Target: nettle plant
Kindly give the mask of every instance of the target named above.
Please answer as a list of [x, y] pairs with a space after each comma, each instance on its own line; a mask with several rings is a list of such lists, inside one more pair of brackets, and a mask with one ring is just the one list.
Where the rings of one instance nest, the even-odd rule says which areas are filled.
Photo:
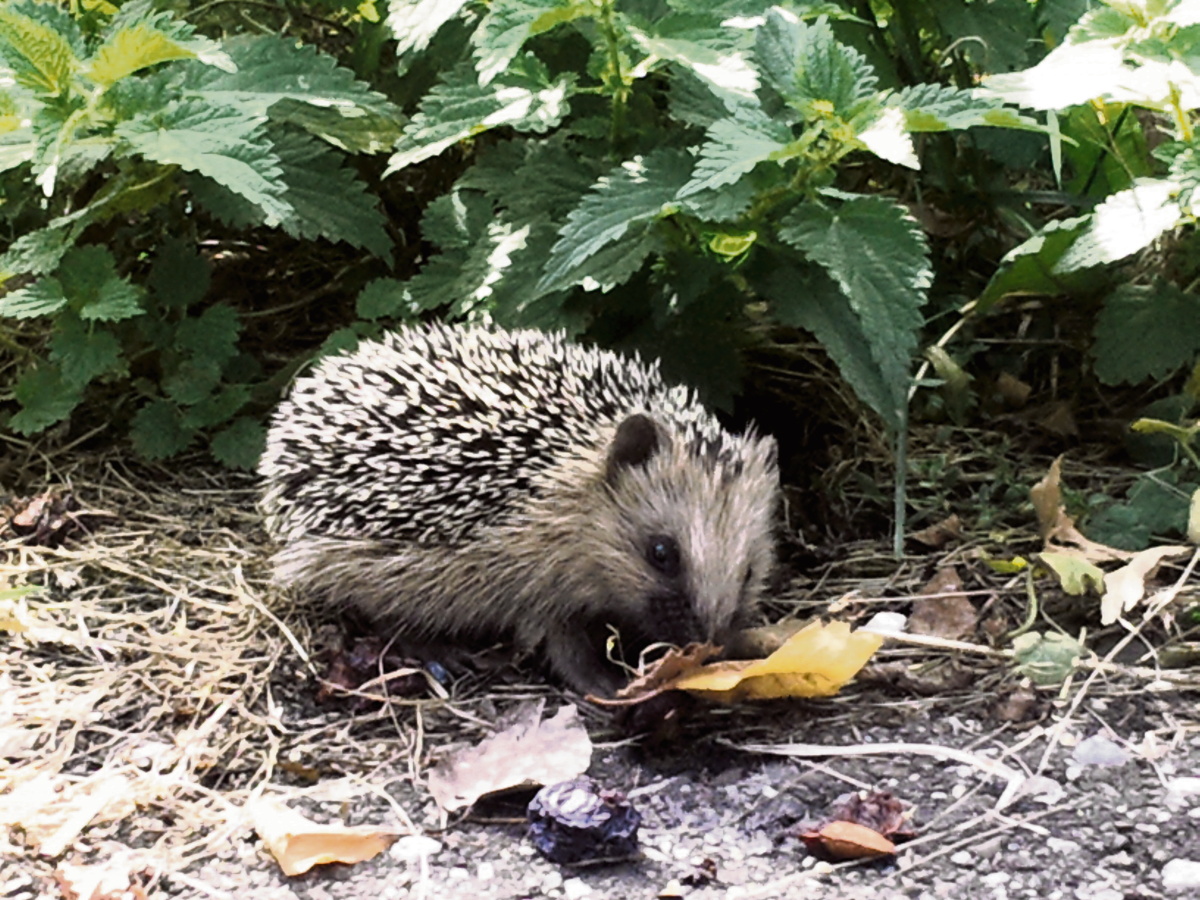
[[395, 315], [414, 306], [514, 325], [564, 327], [661, 355], [667, 375], [698, 383], [719, 406], [736, 390], [735, 350], [756, 323], [802, 326], [818, 338], [862, 400], [899, 436], [905, 432], [911, 372], [931, 270], [925, 238], [904, 207], [865, 184], [859, 193], [842, 189], [837, 178], [850, 160], [872, 155], [894, 165], [918, 168], [913, 134], [981, 126], [1038, 127], [998, 101], [937, 84], [883, 91], [863, 55], [837, 40], [830, 17], [845, 16], [834, 4], [781, 6], [750, 2], [615, 2], [611, 0], [493, 0], [482, 13], [458, 0], [391, 2], [389, 21], [405, 55], [430, 47], [444, 59], [460, 34], [467, 45], [420, 104], [389, 162], [392, 173], [423, 161], [467, 138], [478, 139], [474, 160], [450, 193], [429, 206], [422, 233], [440, 252], [411, 280], [374, 282], [358, 300], [364, 319]]
[[[1133, 428], [1142, 435], [1159, 434], [1161, 442], [1131, 441], [1136, 456], [1160, 468], [1137, 479], [1124, 504], [1103, 502], [1093, 525], [1099, 537], [1136, 548], [1147, 546], [1153, 535], [1184, 533], [1192, 494], [1200, 505], [1198, 458], [1194, 449], [1196, 427], [1187, 424], [1200, 404], [1200, 269], [1195, 260], [1198, 187], [1200, 183], [1200, 141], [1196, 133], [1196, 114], [1200, 107], [1200, 5], [1184, 0], [1109, 1], [1080, 17], [1061, 43], [1032, 69], [985, 79], [985, 92], [995, 98], [1060, 115], [1066, 140], [1053, 144], [1056, 162], [1066, 153], [1076, 167], [1075, 180], [1108, 163], [1105, 180], [1118, 186], [1087, 214], [1049, 223], [1009, 254], [976, 305], [980, 313], [1011, 293], [1070, 294], [1079, 283], [1103, 284], [1105, 266], [1113, 267], [1092, 337], [1091, 355], [1095, 374], [1106, 385], [1179, 384], [1188, 369], [1192, 373], [1177, 394], [1155, 401]], [[1174, 232], [1162, 253], [1144, 253]], [[1149, 131], [1160, 141], [1150, 151]]]
[[0, 258], [0, 278], [10, 289], [0, 300], [0, 340], [17, 360], [11, 396], [18, 406], [6, 426], [19, 434], [34, 434], [68, 417], [100, 383], [132, 386], [132, 439], [142, 454], [157, 459], [181, 451], [202, 434], [210, 437], [213, 455], [232, 465], [251, 466], [260, 451], [262, 430], [257, 418], [243, 414], [263, 376], [257, 361], [239, 350], [240, 317], [232, 305], [205, 302], [209, 267], [196, 251], [193, 211], [199, 208], [233, 228], [277, 227], [298, 238], [340, 240], [387, 259], [393, 251], [381, 211], [346, 162], [346, 154], [390, 150], [401, 122], [400, 110], [317, 50], [277, 36], [242, 37], [219, 43], [196, 33], [187, 23], [140, 0], [117, 9], [106, 3], [74, 17], [56, 5], [26, 1], [0, 4], [0, 221], [8, 232], [7, 249]]

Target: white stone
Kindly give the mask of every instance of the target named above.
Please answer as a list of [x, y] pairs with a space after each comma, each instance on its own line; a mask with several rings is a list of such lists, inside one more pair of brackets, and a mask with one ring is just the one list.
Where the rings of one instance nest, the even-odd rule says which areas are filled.
[[1200, 888], [1200, 861], [1176, 858], [1166, 863], [1163, 868], [1162, 873], [1163, 886], [1168, 889], [1191, 889]]
[[566, 880], [563, 884], [563, 889], [565, 897], [569, 900], [577, 900], [591, 893], [592, 889], [581, 878], [575, 877]]

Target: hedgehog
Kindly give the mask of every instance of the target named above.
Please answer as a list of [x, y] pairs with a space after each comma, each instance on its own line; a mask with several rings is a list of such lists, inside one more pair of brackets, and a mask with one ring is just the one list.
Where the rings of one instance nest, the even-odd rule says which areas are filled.
[[614, 648], [629, 658], [652, 643], [725, 642], [745, 624], [762, 594], [774, 562], [773, 527], [779, 480], [774, 439], [750, 429], [740, 435], [726, 431], [686, 386], [667, 386], [656, 363], [572, 343], [562, 333], [434, 324], [405, 327], [323, 361], [296, 381], [273, 415], [259, 469], [263, 484], [261, 502], [268, 532], [281, 546], [273, 559], [276, 582], [340, 607], [351, 607], [393, 634], [468, 649], [508, 640], [523, 652], [539, 653], [559, 679], [584, 694], [611, 695], [624, 681]]

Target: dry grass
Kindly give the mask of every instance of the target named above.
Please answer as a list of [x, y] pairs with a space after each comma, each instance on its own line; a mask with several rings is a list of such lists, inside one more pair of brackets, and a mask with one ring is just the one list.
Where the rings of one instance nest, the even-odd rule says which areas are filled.
[[[428, 802], [419, 785], [429, 759], [446, 744], [475, 739], [488, 731], [497, 709], [549, 688], [465, 679], [417, 700], [387, 697], [387, 679], [362, 688], [363, 694], [390, 702], [362, 707], [346, 699], [324, 709], [315, 704], [323, 619], [319, 611], [282, 606], [268, 579], [268, 548], [255, 510], [253, 479], [203, 471], [130, 470], [118, 462], [91, 460], [64, 472], [47, 465], [44, 486], [69, 489], [81, 501], [85, 531], [59, 547], [33, 546], [14, 536], [0, 544], [0, 589], [36, 584], [40, 591], [0, 607], [0, 826], [0, 895], [35, 897], [48, 889], [63, 862], [121, 859], [150, 882], [169, 877], [195, 889], [186, 872], [251, 833], [243, 808], [256, 796], [340, 801], [370, 795], [387, 802], [396, 830], [420, 830], [408, 818]], [[960, 567], [966, 590], [988, 615], [1011, 625], [1021, 620], [1026, 589], [1019, 577], [995, 575], [982, 560], [1003, 549], [968, 540], [947, 551], [897, 562], [871, 543], [842, 547], [837, 559], [798, 582], [772, 608], [773, 614], [807, 615], [834, 607], [846, 617], [904, 603], [919, 594], [936, 564]], [[983, 709], [1013, 677], [1000, 655], [982, 646], [977, 654], [921, 647], [885, 651], [884, 659], [918, 676], [942, 666], [954, 676], [928, 701]], [[1088, 691], [1138, 689], [1158, 674], [1152, 656], [1135, 667], [1093, 666]], [[764, 735], [751, 713], [709, 719], [701, 727]], [[851, 725], [865, 702], [859, 697], [830, 700], [826, 713]], [[1180, 585], [1184, 598], [1197, 601], [1195, 578]], [[602, 735], [606, 724], [593, 710], [591, 724]], [[1152, 645], [1148, 636], [1149, 618], [1136, 639]], [[1186, 640], [1190, 633], [1176, 626], [1174, 639]]]

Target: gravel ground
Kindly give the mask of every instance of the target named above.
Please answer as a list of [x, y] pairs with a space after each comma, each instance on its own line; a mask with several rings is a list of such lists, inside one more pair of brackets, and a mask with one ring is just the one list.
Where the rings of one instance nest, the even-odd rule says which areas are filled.
[[[1200, 742], [1191, 701], [1177, 693], [1148, 697], [1107, 698], [1084, 704], [1048, 759], [1043, 775], [1058, 783], [1058, 796], [1025, 797], [998, 812], [1004, 782], [965, 764], [899, 751], [867, 756], [838, 756], [838, 745], [907, 742], [965, 749], [1033, 771], [1046, 751], [1050, 733], [1040, 724], [1017, 731], [956, 711], [954, 702], [918, 703], [865, 697], [848, 726], [844, 709], [826, 723], [821, 704], [806, 704], [802, 711], [771, 706], [761, 717], [742, 711], [735, 716], [758, 742], [796, 740], [833, 747], [827, 759], [789, 759], [739, 752], [702, 735], [715, 717], [699, 716], [671, 752], [599, 746], [590, 772], [604, 785], [625, 790], [643, 817], [640, 860], [574, 870], [542, 860], [526, 837], [519, 802], [487, 812], [488, 821], [459, 821], [443, 832], [403, 838], [385, 855], [356, 866], [327, 866], [291, 880], [279, 874], [254, 840], [172, 884], [184, 894], [315, 900], [345, 897], [411, 898], [695, 898], [1026, 898], [1098, 900], [1172, 895], [1163, 878], [1178, 878], [1186, 860], [1200, 861], [1200, 794], [1189, 794], [1186, 778], [1200, 776]], [[839, 794], [863, 788], [887, 790], [916, 807], [917, 837], [888, 862], [831, 865], [811, 857], [795, 835], [798, 823], [816, 820]], [[1072, 743], [1094, 734], [1109, 735], [1126, 760], [1113, 766], [1076, 762]], [[391, 787], [414, 820], [435, 829], [438, 819], [434, 804], [401, 781]], [[369, 803], [346, 812], [350, 821], [387, 821], [386, 805]], [[705, 884], [700, 867], [715, 864], [716, 880]], [[722, 733], [735, 735], [739, 723], [721, 722]], [[1193, 881], [1189, 893], [1200, 894], [1200, 881]]]

